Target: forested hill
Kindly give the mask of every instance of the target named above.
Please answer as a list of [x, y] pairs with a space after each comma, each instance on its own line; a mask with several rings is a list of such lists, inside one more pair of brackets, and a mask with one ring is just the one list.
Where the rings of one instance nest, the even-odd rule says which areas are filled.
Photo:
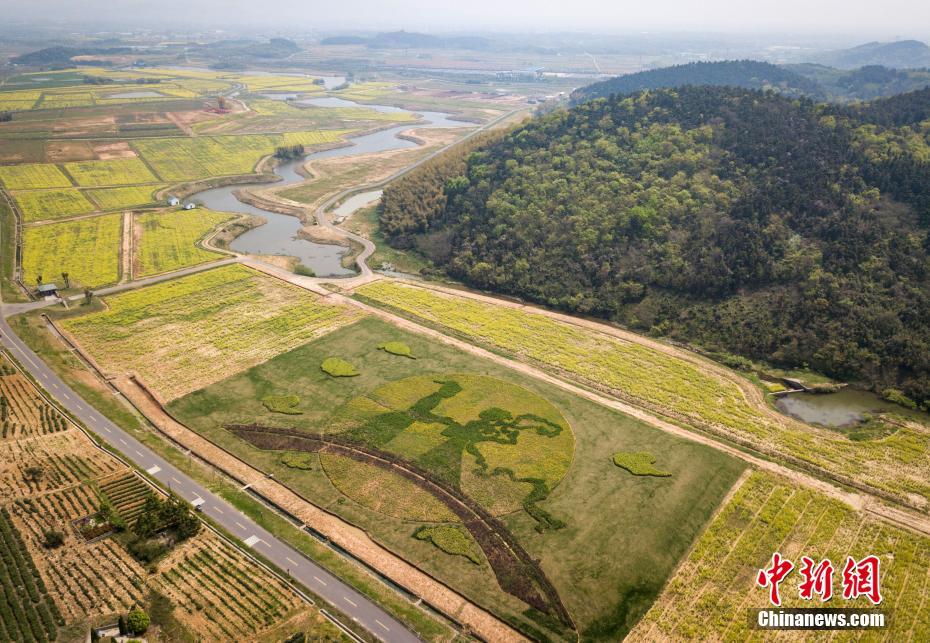
[[806, 364], [838, 377], [869, 382], [878, 389], [895, 386], [921, 402], [930, 402], [930, 265], [927, 226], [930, 221], [930, 92], [919, 92], [858, 107], [828, 107], [767, 92], [717, 87], [687, 87], [591, 101], [532, 121], [464, 156], [441, 158], [392, 184], [385, 192], [381, 222], [393, 245], [418, 248], [450, 275], [468, 283], [578, 313], [596, 315], [639, 329], [789, 366]]
[[609, 79], [580, 88], [573, 92], [571, 98], [573, 105], [595, 98], [604, 98], [614, 94], [629, 94], [645, 90], [697, 85], [731, 86], [752, 89], [771, 89], [793, 96], [807, 96], [816, 99], [824, 99], [824, 92], [817, 83], [796, 72], [765, 62], [748, 60], [736, 61], [698, 62], [639, 72]]

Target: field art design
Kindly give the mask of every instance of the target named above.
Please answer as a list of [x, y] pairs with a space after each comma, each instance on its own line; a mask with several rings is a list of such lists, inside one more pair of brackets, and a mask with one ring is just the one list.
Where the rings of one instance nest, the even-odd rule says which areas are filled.
[[882, 440], [854, 442], [835, 432], [796, 421], [751, 404], [735, 380], [712, 373], [707, 365], [672, 355], [665, 351], [522, 309], [381, 279], [354, 290], [359, 299], [388, 308], [495, 351], [509, 353], [571, 381], [580, 381], [595, 389], [693, 425], [710, 432], [846, 483], [865, 485], [902, 503], [926, 510], [930, 505], [930, 439], [925, 432], [904, 425]]
[[[880, 521], [874, 520], [819, 492], [796, 486], [788, 480], [757, 471], [750, 476], [708, 527], [644, 618], [631, 632], [628, 641], [682, 640], [691, 639], [738, 641], [758, 639], [743, 616], [746, 608], [769, 606], [767, 590], [755, 586], [756, 571], [765, 567], [776, 550], [799, 566], [801, 555], [817, 560], [829, 559], [839, 568], [834, 575], [834, 594], [828, 607], [873, 607], [867, 599], [844, 600], [839, 587], [842, 565], [847, 555], [859, 559], [872, 553], [880, 558], [882, 594], [888, 599], [880, 605], [894, 614], [885, 630], [833, 632], [832, 640], [925, 641], [930, 637], [930, 617], [927, 595], [930, 584], [930, 539]], [[817, 601], [804, 601], [798, 595], [799, 572], [795, 569], [781, 585], [782, 608], [821, 607]]]
[[63, 288], [61, 273], [67, 272], [72, 285], [94, 287], [115, 283], [119, 277], [119, 260], [122, 217], [119, 213], [25, 228], [23, 236], [23, 253], [22, 266], [24, 283], [35, 285], [40, 275], [45, 283], [55, 282]]
[[[321, 434], [252, 425], [227, 425], [234, 434], [261, 448], [271, 450], [318, 452], [324, 469], [335, 486], [347, 496], [372, 509], [413, 521], [461, 522], [487, 558], [503, 590], [571, 627], [571, 620], [555, 588], [538, 565], [485, 505], [515, 511], [521, 508], [537, 522], [536, 531], [562, 528], [565, 524], [539, 506], [565, 474], [572, 461], [574, 441], [571, 429], [559, 411], [546, 400], [519, 386], [488, 376], [463, 374], [440, 376], [416, 376], [385, 384], [369, 394], [351, 401], [327, 424], [328, 430]], [[411, 483], [443, 504], [387, 500], [404, 494], [395, 477]], [[439, 539], [457, 554], [465, 552], [461, 544]], [[392, 478], [377, 474], [388, 470]]]
[[134, 255], [133, 276], [138, 277], [163, 273], [221, 258], [225, 255], [196, 246], [198, 242], [220, 224], [231, 219], [234, 215], [201, 209], [143, 214], [137, 215], [134, 220], [134, 233], [138, 240]]
[[351, 308], [325, 303], [316, 295], [235, 263], [107, 298], [108, 310], [62, 321], [62, 325], [107, 371], [115, 373], [135, 372], [158, 395], [170, 400], [230, 376], [358, 319], [362, 314]]

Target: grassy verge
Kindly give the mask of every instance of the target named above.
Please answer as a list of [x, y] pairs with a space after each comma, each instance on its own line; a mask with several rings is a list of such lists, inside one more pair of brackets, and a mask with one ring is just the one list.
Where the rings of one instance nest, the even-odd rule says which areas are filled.
[[[144, 421], [121, 398], [116, 396], [91, 373], [86, 368], [82, 362], [49, 333], [38, 312], [13, 317], [9, 323], [18, 336], [70, 386], [86, 401], [116, 424], [129, 431], [140, 441], [198, 482], [224, 498], [256, 522], [380, 605], [393, 616], [427, 640], [450, 640], [456, 635], [451, 628], [416, 606], [358, 566], [296, 527], [287, 520], [266, 507], [215, 471], [191, 459], [144, 425]], [[51, 313], [59, 316], [87, 312], [72, 310]]]
[[5, 198], [0, 198], [0, 294], [6, 303], [21, 302], [28, 300], [14, 282], [15, 264], [15, 217]]

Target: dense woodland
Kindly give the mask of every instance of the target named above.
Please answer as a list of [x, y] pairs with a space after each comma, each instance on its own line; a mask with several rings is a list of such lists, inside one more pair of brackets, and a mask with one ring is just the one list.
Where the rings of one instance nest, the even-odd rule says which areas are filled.
[[854, 107], [827, 106], [770, 92], [733, 88], [692, 86], [593, 101], [531, 121], [498, 139], [442, 157], [397, 181], [385, 191], [382, 213], [383, 231], [397, 247], [416, 247], [446, 273], [471, 285], [521, 297], [572, 312], [607, 318], [641, 330], [787, 366], [806, 365], [843, 379], [867, 382], [879, 390], [895, 386], [922, 403], [930, 402], [930, 117], [930, 89]]

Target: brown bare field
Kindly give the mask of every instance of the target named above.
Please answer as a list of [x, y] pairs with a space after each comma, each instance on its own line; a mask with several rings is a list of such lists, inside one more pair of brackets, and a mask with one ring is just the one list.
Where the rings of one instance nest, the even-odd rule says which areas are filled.
[[137, 156], [136, 152], [130, 147], [129, 143], [125, 141], [120, 142], [100, 144], [93, 147], [93, 151], [97, 158], [101, 160], [117, 159], [122, 158], [133, 158]]
[[91, 160], [98, 158], [95, 153], [89, 142], [85, 141], [74, 141], [62, 140], [60, 141], [50, 141], [46, 144], [45, 155], [45, 161], [55, 163], [73, 161]]

